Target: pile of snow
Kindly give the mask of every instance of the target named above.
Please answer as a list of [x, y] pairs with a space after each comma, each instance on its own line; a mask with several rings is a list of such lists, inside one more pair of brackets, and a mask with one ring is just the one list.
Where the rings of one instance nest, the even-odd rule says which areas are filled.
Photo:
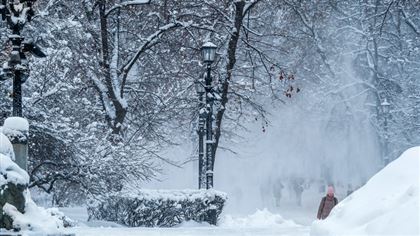
[[7, 203], [3, 208], [4, 212], [12, 218], [14, 227], [19, 229], [22, 231], [34, 231], [38, 233], [44, 233], [53, 234], [62, 233], [66, 226], [70, 226], [73, 222], [65, 217], [63, 213], [59, 212], [57, 208], [46, 209], [37, 206], [32, 200], [28, 192], [26, 197], [25, 212], [24, 214], [20, 213], [15, 207]]
[[366, 185], [361, 188], [337, 205], [332, 211], [329, 217], [323, 221], [316, 221], [312, 224], [311, 231], [311, 236], [344, 235], [420, 235], [420, 212], [419, 199], [420, 165], [420, 147], [416, 147], [408, 150], [378, 173], [369, 180]]
[[11, 143], [8, 138], [4, 134], [0, 132], [0, 154], [2, 154], [9, 157], [13, 160], [15, 160], [15, 156], [12, 144]]
[[18, 117], [8, 117], [4, 122], [3, 128], [6, 129], [21, 131], [22, 132], [29, 131], [29, 125], [28, 121], [24, 118]]
[[189, 221], [185, 221], [180, 224], [175, 226], [177, 228], [192, 228], [209, 227], [216, 227], [206, 222], [197, 222], [193, 220], [187, 220]]
[[239, 228], [246, 228], [250, 227], [255, 228], [260, 228], [283, 227], [295, 227], [299, 225], [290, 220], [285, 220], [281, 215], [272, 213], [266, 209], [262, 210], [258, 210], [253, 214], [246, 217], [234, 217], [230, 215], [226, 215], [221, 221], [219, 225], [220, 227]]
[[26, 171], [25, 171], [19, 167], [16, 163], [12, 161], [10, 157], [3, 154], [0, 154], [0, 186], [6, 185], [8, 183], [12, 183], [16, 185], [24, 185], [26, 186], [29, 182], [29, 176]]
[[0, 131], [12, 140], [16, 139], [16, 138], [20, 141], [26, 141], [28, 135], [29, 129], [29, 125], [28, 121], [24, 118], [18, 117], [8, 117], [4, 122], [3, 126]]

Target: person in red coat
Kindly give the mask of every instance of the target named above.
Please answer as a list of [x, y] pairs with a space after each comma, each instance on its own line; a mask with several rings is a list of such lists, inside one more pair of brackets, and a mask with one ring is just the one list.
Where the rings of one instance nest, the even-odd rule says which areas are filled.
[[337, 198], [334, 195], [334, 189], [332, 186], [328, 186], [327, 193], [328, 194], [324, 197], [322, 199], [318, 210], [317, 219], [322, 220], [326, 218], [327, 218], [331, 211], [338, 202]]

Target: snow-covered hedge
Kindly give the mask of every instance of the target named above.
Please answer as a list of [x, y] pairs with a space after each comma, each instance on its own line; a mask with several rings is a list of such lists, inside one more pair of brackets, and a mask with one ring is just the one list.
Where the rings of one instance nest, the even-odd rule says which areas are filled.
[[185, 221], [207, 222], [211, 224], [216, 224], [217, 220], [223, 209], [226, 199], [226, 194], [215, 190], [136, 190], [138, 191], [127, 193], [117, 193], [110, 196], [106, 199], [93, 202], [88, 208], [89, 220], [104, 220], [116, 222], [120, 224], [132, 227], [171, 227], [179, 224]]

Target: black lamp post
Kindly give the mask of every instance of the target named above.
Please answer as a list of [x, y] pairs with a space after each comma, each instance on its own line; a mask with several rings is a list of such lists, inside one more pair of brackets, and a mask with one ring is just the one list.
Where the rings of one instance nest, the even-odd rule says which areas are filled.
[[388, 132], [388, 119], [390, 112], [390, 108], [391, 104], [388, 102], [386, 98], [385, 98], [383, 102], [381, 104], [382, 111], [384, 118], [384, 150], [383, 165], [386, 166], [389, 162], [389, 158], [388, 143], [389, 139]]
[[201, 80], [196, 80], [195, 83], [195, 88], [198, 96], [199, 102], [199, 119], [197, 132], [199, 137], [198, 154], [199, 167], [198, 180], [198, 186], [200, 190], [206, 186], [206, 179], [204, 175], [202, 174], [206, 172], [205, 166], [206, 168], [204, 157], [204, 142], [205, 126], [206, 118], [205, 101], [203, 100], [205, 92], [205, 89], [203, 84]]
[[206, 149], [205, 164], [206, 170], [205, 174], [206, 184], [206, 188], [209, 189], [213, 188], [213, 147], [214, 145], [212, 124], [213, 120], [213, 106], [214, 98], [212, 89], [211, 66], [215, 59], [216, 52], [217, 46], [210, 42], [206, 42], [201, 48], [203, 60], [205, 64], [207, 69], [205, 79], [205, 93], [206, 125]]
[[29, 76], [28, 62], [27, 62], [25, 53], [28, 52], [37, 57], [43, 57], [47, 56], [32, 42], [25, 42], [23, 37], [21, 35], [21, 31], [27, 22], [31, 21], [34, 12], [32, 8], [33, 4], [36, 0], [1, 0], [0, 7], [1, 20], [6, 21], [11, 33], [8, 37], [10, 42], [12, 43], [12, 51], [8, 62], [6, 62], [0, 70], [0, 80], [6, 80], [13, 77], [13, 110], [12, 112], [13, 116], [22, 116], [22, 84], [26, 81]]

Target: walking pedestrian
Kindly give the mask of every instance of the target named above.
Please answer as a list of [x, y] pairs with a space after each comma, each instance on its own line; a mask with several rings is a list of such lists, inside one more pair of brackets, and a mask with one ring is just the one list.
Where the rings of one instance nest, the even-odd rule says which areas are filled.
[[317, 219], [323, 220], [323, 219], [327, 218], [331, 211], [338, 202], [337, 198], [334, 195], [334, 190], [333, 186], [328, 186], [327, 193], [328, 194], [324, 197], [322, 199], [318, 210]]

